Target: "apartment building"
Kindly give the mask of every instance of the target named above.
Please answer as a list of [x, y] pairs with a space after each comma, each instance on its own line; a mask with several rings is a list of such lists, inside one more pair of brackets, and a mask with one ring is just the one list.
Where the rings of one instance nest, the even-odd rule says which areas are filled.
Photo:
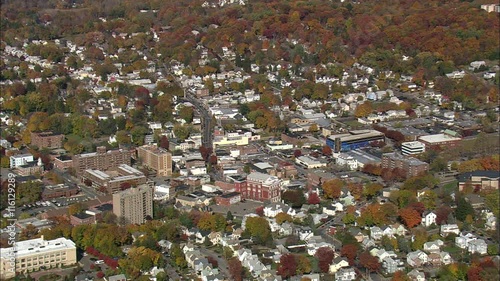
[[17, 154], [19, 155], [14, 155], [10, 156], [10, 167], [11, 169], [19, 167], [25, 165], [30, 162], [34, 162], [34, 158], [32, 154]]
[[16, 272], [23, 273], [31, 272], [46, 269], [72, 265], [77, 262], [76, 253], [76, 247], [74, 242], [65, 238], [59, 238], [52, 240], [45, 240], [43, 236], [40, 238], [16, 242], [15, 247], [7, 248], [1, 248], [0, 263], [0, 279], [5, 280], [16, 276]]
[[406, 172], [406, 177], [412, 177], [420, 175], [428, 171], [429, 169], [429, 164], [428, 164], [413, 157], [406, 156], [393, 152], [395, 153], [386, 153], [382, 155], [382, 168], [387, 168], [392, 169], [397, 168], [401, 169]]
[[64, 138], [64, 135], [60, 134], [55, 134], [52, 132], [32, 132], [31, 135], [31, 145], [37, 146], [39, 149], [44, 148], [58, 148], [62, 147]]
[[403, 142], [401, 148], [403, 156], [404, 155], [414, 155], [419, 154], [425, 152], [425, 144], [421, 143], [423, 142], [415, 141], [411, 141], [413, 142]]
[[147, 216], [153, 216], [153, 200], [154, 188], [148, 185], [142, 185], [122, 191], [113, 194], [113, 212], [119, 219], [124, 218], [127, 224], [141, 224], [145, 222]]
[[117, 168], [110, 171], [105, 171], [90, 169], [85, 170], [81, 178], [81, 181], [87, 184], [91, 184], [94, 188], [101, 189], [105, 189], [105, 191], [111, 194], [121, 190], [127, 185], [132, 186], [136, 186], [147, 183], [147, 179], [145, 175], [140, 171], [126, 164], [120, 164]]
[[138, 157], [142, 162], [143, 165], [156, 171], [158, 176], [172, 176], [172, 157], [171, 153], [161, 148], [159, 148], [155, 145], [145, 145], [137, 148]]
[[76, 155], [72, 156], [73, 167], [78, 175], [82, 175], [87, 169], [106, 170], [117, 167], [122, 164], [131, 165], [131, 156], [132, 156], [130, 151], [121, 149], [115, 150], [106, 151], [106, 147], [102, 146], [103, 147], [98, 147], [96, 152]]

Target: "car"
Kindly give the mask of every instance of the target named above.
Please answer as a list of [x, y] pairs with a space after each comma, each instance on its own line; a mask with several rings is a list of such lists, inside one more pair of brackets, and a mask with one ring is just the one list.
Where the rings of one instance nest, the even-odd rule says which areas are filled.
[[104, 261], [102, 260], [99, 260], [95, 261], [95, 264], [104, 264]]

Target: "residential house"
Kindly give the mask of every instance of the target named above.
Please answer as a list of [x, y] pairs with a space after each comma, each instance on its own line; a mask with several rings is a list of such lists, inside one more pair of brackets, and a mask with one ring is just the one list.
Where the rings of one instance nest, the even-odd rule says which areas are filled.
[[451, 264], [453, 261], [451, 255], [447, 252], [440, 252], [439, 254], [441, 259], [441, 263], [445, 265]]
[[302, 227], [296, 228], [296, 234], [301, 241], [306, 241], [313, 236], [314, 236], [314, 234], [311, 228], [306, 226], [307, 227]]
[[424, 248], [423, 246], [424, 251], [429, 252], [439, 252], [441, 247], [444, 245], [443, 241], [439, 240], [431, 241], [433, 242], [428, 242], [424, 243]]
[[455, 237], [455, 242], [456, 246], [463, 249], [467, 249], [470, 242], [477, 239], [478, 238], [474, 235], [470, 233], [465, 234], [465, 236], [462, 232], [460, 235], [461, 236]]
[[340, 268], [335, 274], [335, 281], [352, 281], [356, 279], [356, 273], [354, 269], [355, 268], [349, 267], [347, 268]]
[[461, 232], [460, 231], [457, 224], [443, 224], [445, 225], [441, 225], [440, 230], [440, 235], [444, 237], [445, 237], [449, 234], [452, 233], [456, 235], [457, 235]]
[[430, 211], [425, 211], [422, 216], [422, 220], [421, 224], [426, 227], [428, 227], [432, 225], [432, 224], [436, 224], [436, 215], [434, 212]]
[[208, 236], [208, 238], [213, 245], [217, 245], [219, 244], [222, 237], [222, 233], [220, 232], [211, 232]]
[[428, 263], [428, 255], [422, 251], [420, 250], [419, 250], [412, 252], [408, 253], [407, 257], [407, 261], [408, 265], [415, 268], [416, 267], [420, 267]]
[[428, 263], [432, 266], [437, 267], [441, 266], [441, 258], [440, 254], [436, 252], [433, 252], [428, 255]]
[[349, 267], [349, 263], [347, 259], [344, 257], [336, 257], [332, 262], [332, 263], [329, 268], [329, 273], [332, 274], [336, 273], [336, 272], [342, 268], [346, 268]]
[[487, 246], [486, 242], [482, 239], [477, 239], [473, 240], [468, 243], [468, 251], [471, 253], [478, 253], [482, 255], [488, 254], [487, 253]]
[[361, 243], [362, 248], [366, 250], [367, 249], [369, 249], [376, 246], [376, 244], [374, 240], [369, 238], [365, 238]]
[[413, 281], [426, 281], [425, 275], [424, 273], [417, 270], [418, 269], [414, 269], [408, 273], [408, 277]]
[[400, 271], [404, 270], [404, 263], [399, 259], [397, 259], [393, 257], [386, 257], [381, 261], [383, 270], [388, 274], [392, 274], [398, 271]]

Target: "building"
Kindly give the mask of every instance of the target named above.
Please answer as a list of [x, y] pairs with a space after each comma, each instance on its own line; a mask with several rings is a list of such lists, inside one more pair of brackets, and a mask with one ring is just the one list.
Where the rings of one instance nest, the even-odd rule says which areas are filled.
[[373, 130], [354, 130], [346, 134], [331, 135], [327, 138], [326, 143], [334, 152], [347, 151], [369, 146], [371, 142], [380, 141], [385, 142], [385, 135], [379, 131]]
[[481, 190], [488, 189], [498, 189], [500, 181], [500, 171], [473, 171], [475, 172], [470, 172], [462, 174], [458, 177], [458, 181], [459, 191], [462, 191], [465, 187], [469, 186], [475, 189]]
[[78, 175], [82, 175], [85, 171], [89, 169], [101, 170], [107, 170], [118, 167], [119, 165], [124, 164], [131, 165], [131, 151], [121, 149], [106, 151], [106, 147], [102, 146], [97, 148], [97, 152], [75, 155], [72, 157], [73, 167]]
[[127, 223], [132, 224], [141, 224], [145, 222], [147, 216], [153, 217], [153, 193], [154, 191], [152, 187], [147, 185], [140, 185], [140, 186], [121, 191], [113, 194], [113, 213], [119, 218], [124, 218]]
[[166, 150], [159, 148], [155, 145], [146, 145], [137, 148], [138, 157], [142, 162], [143, 165], [156, 171], [158, 176], [172, 176], [172, 157], [171, 153]]
[[272, 202], [279, 202], [281, 198], [280, 188], [281, 182], [277, 177], [266, 174], [256, 172], [252, 172], [247, 176], [245, 189], [236, 191], [241, 193], [243, 199], [251, 199], [259, 201], [264, 201], [268, 200]]
[[425, 145], [425, 149], [427, 150], [448, 148], [457, 146], [461, 139], [461, 138], [453, 136], [450, 134], [445, 132], [445, 133], [431, 135], [421, 136], [417, 139]]
[[101, 189], [109, 193], [113, 193], [122, 190], [131, 186], [136, 186], [147, 183], [147, 179], [145, 175], [140, 171], [126, 164], [120, 164], [116, 170], [104, 172], [99, 170], [87, 169], [81, 177], [81, 181], [87, 184], [91, 184], [94, 188]]
[[394, 152], [392, 153], [386, 153], [382, 155], [382, 168], [394, 169], [397, 168], [401, 169], [405, 171], [406, 177], [412, 177], [420, 175], [428, 171], [429, 169], [429, 164], [412, 157], [406, 156]]
[[81, 212], [81, 213], [74, 214], [70, 216], [70, 222], [73, 226], [85, 224], [93, 224], [96, 222], [96, 218], [95, 216], [85, 212]]
[[417, 141], [414, 141], [410, 142], [403, 142], [402, 145], [402, 154], [406, 156], [407, 155], [414, 155], [419, 154], [425, 152], [425, 145], [421, 142]]
[[312, 169], [319, 168], [328, 166], [326, 162], [322, 162], [309, 156], [300, 156], [296, 158], [295, 161], [298, 165], [305, 167], [303, 168]]
[[237, 192], [231, 192], [219, 196], [215, 198], [216, 204], [219, 205], [228, 206], [237, 203], [241, 201], [241, 194]]
[[336, 162], [335, 163], [340, 166], [345, 166], [349, 168], [351, 170], [356, 170], [358, 167], [358, 163], [355, 158], [345, 153], [339, 153], [336, 158]]
[[11, 169], [16, 168], [20, 166], [26, 165], [27, 163], [35, 161], [34, 160], [34, 158], [32, 154], [17, 154], [19, 155], [14, 155], [10, 156], [10, 167]]
[[59, 169], [57, 170], [65, 171], [73, 167], [73, 162], [72, 157], [71, 157], [67, 155], [62, 155], [53, 158], [54, 162], [54, 168]]
[[63, 142], [64, 138], [64, 135], [60, 134], [55, 134], [52, 132], [32, 132], [31, 135], [31, 145], [37, 146], [39, 149], [44, 148], [58, 148], [62, 147]]
[[79, 193], [79, 190], [76, 186], [72, 186], [64, 184], [57, 184], [59, 185], [44, 186], [41, 196], [44, 201], [62, 197], [70, 197], [75, 195]]
[[22, 176], [26, 176], [40, 174], [44, 171], [44, 167], [42, 163], [41, 158], [38, 158], [38, 161], [27, 162], [26, 164], [18, 166], [16, 168], [17, 173]]
[[77, 262], [76, 253], [76, 247], [74, 242], [65, 238], [59, 238], [52, 240], [44, 240], [43, 236], [40, 238], [16, 242], [15, 247], [1, 249], [0, 266], [0, 279], [5, 280], [16, 276], [16, 272], [21, 273], [26, 273], [46, 269], [72, 265]]
[[500, 5], [496, 4], [483, 4], [485, 5], [481, 5], [481, 9], [482, 9], [488, 12], [495, 12], [500, 13]]

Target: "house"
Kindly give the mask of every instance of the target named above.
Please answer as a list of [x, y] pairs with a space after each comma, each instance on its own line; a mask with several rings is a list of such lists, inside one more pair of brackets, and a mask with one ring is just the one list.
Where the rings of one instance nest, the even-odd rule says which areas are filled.
[[281, 203], [273, 203], [268, 206], [267, 206], [263, 209], [264, 215], [264, 216], [274, 218], [277, 214], [282, 213], [286, 213], [292, 216], [296, 214], [295, 210], [294, 210], [285, 204]]
[[477, 240], [470, 241], [468, 244], [468, 251], [471, 253], [478, 253], [482, 255], [486, 254], [487, 252], [487, 246], [486, 242], [482, 239], [475, 239]]
[[426, 227], [428, 227], [432, 225], [432, 224], [436, 224], [436, 217], [437, 217], [435, 213], [431, 211], [425, 211], [422, 216], [422, 220], [421, 224]]
[[447, 252], [440, 252], [439, 254], [441, 259], [441, 263], [445, 265], [451, 264], [453, 261], [451, 255]]
[[407, 257], [407, 261], [408, 265], [415, 268], [416, 267], [420, 267], [428, 263], [428, 255], [422, 251], [420, 250], [419, 250], [412, 252], [408, 253]]
[[408, 273], [408, 277], [413, 281], [424, 281], [426, 280], [425, 275], [424, 273], [417, 270], [418, 269], [414, 269]]
[[452, 233], [456, 235], [457, 235], [461, 232], [460, 231], [457, 224], [443, 224], [445, 225], [441, 225], [440, 230], [440, 235], [444, 237], [445, 237], [449, 234]]
[[441, 247], [444, 245], [443, 241], [439, 240], [431, 241], [433, 242], [428, 242], [424, 243], [423, 249], [427, 252], [439, 252]]
[[374, 240], [380, 240], [382, 238], [383, 234], [383, 232], [381, 228], [377, 226], [374, 226], [370, 228], [370, 238]]
[[307, 227], [300, 227], [295, 230], [296, 232], [297, 237], [298, 235], [299, 240], [304, 241], [306, 241], [313, 236], [314, 236], [314, 234], [311, 228], [306, 226]]
[[462, 232], [460, 235], [461, 236], [455, 237], [455, 242], [456, 246], [463, 249], [467, 249], [470, 242], [477, 239], [478, 238], [474, 235], [470, 233], [465, 234], [465, 236]]
[[348, 260], [344, 257], [336, 257], [332, 262], [332, 263], [329, 268], [329, 273], [332, 274], [336, 273], [336, 272], [342, 268], [346, 268], [350, 265], [349, 264]]
[[404, 226], [405, 225], [398, 223], [396, 223], [392, 225], [391, 226], [393, 230], [393, 234], [395, 235], [402, 236], [406, 235], [408, 231]]
[[437, 267], [441, 266], [441, 257], [439, 253], [433, 252], [428, 255], [428, 263], [432, 266]]
[[335, 281], [352, 281], [356, 279], [356, 273], [352, 267], [348, 267], [350, 268], [340, 268], [335, 274]]
[[125, 275], [124, 274], [121, 274], [117, 275], [113, 275], [108, 277], [104, 277], [104, 280], [107, 281], [126, 281], [127, 279]]
[[404, 264], [401, 260], [391, 257], [387, 257], [382, 260], [382, 267], [385, 272], [389, 274], [392, 274], [398, 271], [400, 271], [404, 270]]
[[369, 249], [376, 246], [376, 244], [374, 240], [369, 238], [365, 238], [361, 243], [362, 248], [365, 249]]
[[222, 237], [222, 233], [220, 232], [211, 232], [208, 236], [208, 238], [213, 245], [218, 245], [220, 242]]

